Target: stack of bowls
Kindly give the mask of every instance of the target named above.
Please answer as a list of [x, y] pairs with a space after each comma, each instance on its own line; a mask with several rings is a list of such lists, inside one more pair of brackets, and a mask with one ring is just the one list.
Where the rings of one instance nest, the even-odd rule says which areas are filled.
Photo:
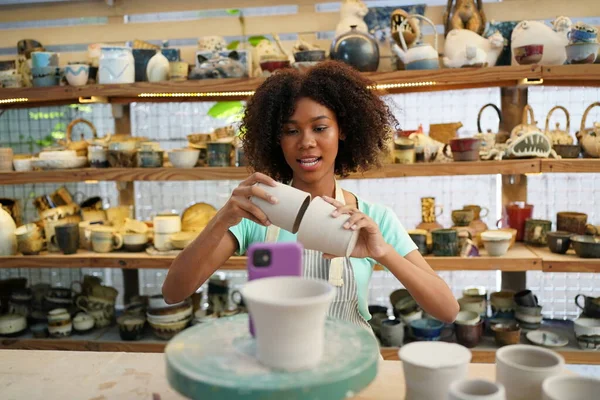
[[148, 321], [155, 335], [162, 339], [169, 340], [178, 333], [187, 327], [192, 319], [193, 306], [187, 301], [172, 305], [160, 305], [157, 307], [152, 307], [159, 304], [159, 300], [157, 296], [150, 297], [150, 307], [146, 315]]

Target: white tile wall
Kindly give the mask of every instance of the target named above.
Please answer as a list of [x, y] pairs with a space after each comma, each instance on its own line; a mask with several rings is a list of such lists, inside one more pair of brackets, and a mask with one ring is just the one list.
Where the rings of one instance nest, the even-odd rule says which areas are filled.
[[[386, 204], [394, 210], [407, 229], [419, 223], [419, 198], [432, 195], [445, 210], [439, 221], [446, 226], [450, 226], [450, 210], [476, 203], [491, 209], [486, 221], [491, 227], [499, 215], [501, 206], [498, 198], [499, 178], [495, 176], [464, 176], [456, 177], [401, 178], [382, 180], [344, 180], [342, 186], [368, 200]], [[500, 105], [499, 89], [476, 89], [433, 93], [419, 93], [390, 96], [386, 98], [403, 129], [416, 129], [420, 123], [427, 131], [429, 123], [448, 122], [463, 122], [459, 136], [468, 136], [476, 132], [476, 119], [479, 108], [489, 102]], [[214, 103], [134, 103], [131, 109], [132, 131], [134, 135], [160, 141], [164, 149], [171, 149], [186, 145], [185, 135], [196, 132], [207, 132], [228, 122], [207, 116], [207, 112]], [[557, 210], [579, 210], [588, 213], [590, 221], [600, 224], [600, 212], [594, 205], [600, 202], [600, 174], [546, 174], [528, 177], [528, 198], [535, 206], [534, 216], [554, 220]], [[156, 212], [167, 210], [180, 212], [193, 203], [203, 201], [221, 208], [238, 181], [201, 181], [197, 182], [135, 182], [137, 218], [150, 219]], [[57, 122], [67, 122], [79, 116], [91, 119], [102, 133], [115, 130], [108, 105], [96, 105], [87, 114], [67, 107], [53, 107], [25, 110], [8, 110], [0, 120], [0, 144], [19, 144], [25, 140], [18, 135], [25, 133], [25, 137], [41, 138], [54, 128]], [[577, 313], [572, 298], [579, 292], [598, 295], [600, 291], [600, 274], [545, 274], [530, 271], [527, 275], [530, 287], [540, 295], [546, 315], [554, 317], [575, 317]], [[530, 89], [529, 100], [536, 114], [536, 120], [542, 125], [547, 111], [556, 104], [565, 105], [572, 113], [572, 131], [576, 130], [586, 105], [600, 98], [600, 88], [561, 88], [537, 87]], [[41, 279], [65, 286], [85, 273], [100, 275], [123, 291], [121, 270], [58, 270], [0, 269], [0, 278], [11, 276], [27, 276], [33, 282]], [[463, 286], [474, 284], [485, 285], [490, 291], [499, 289], [500, 273], [492, 271], [439, 272], [459, 297]], [[0, 197], [20, 198], [25, 206], [25, 220], [31, 220], [36, 216], [28, 198], [33, 193], [38, 194], [55, 190], [59, 184], [0, 185]], [[387, 304], [389, 293], [400, 285], [390, 273], [379, 271], [373, 274], [369, 302], [376, 304]], [[100, 195], [113, 205], [119, 196], [113, 182], [101, 182], [97, 184], [66, 184], [72, 192], [81, 191], [85, 196]], [[141, 270], [140, 275], [140, 291], [144, 294], [158, 294], [167, 270]], [[31, 112], [66, 112], [62, 117], [46, 120], [30, 120]], [[482, 127], [497, 128], [498, 119], [490, 109], [483, 114]], [[244, 282], [246, 273], [238, 271], [227, 273], [234, 287]], [[600, 108], [591, 113], [588, 124], [600, 120]], [[30, 151], [23, 144], [23, 152]]]

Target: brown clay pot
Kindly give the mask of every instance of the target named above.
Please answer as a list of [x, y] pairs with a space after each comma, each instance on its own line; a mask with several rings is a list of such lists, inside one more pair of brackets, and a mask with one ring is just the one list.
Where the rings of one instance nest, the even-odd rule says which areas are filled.
[[576, 234], [582, 235], [586, 233], [586, 227], [588, 215], [584, 213], [574, 212], [558, 212], [557, 215], [557, 230], [561, 231], [565, 231]]

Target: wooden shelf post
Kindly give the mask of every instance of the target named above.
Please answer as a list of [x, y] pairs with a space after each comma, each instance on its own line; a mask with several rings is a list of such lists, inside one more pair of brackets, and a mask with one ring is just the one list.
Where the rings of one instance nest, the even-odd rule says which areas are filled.
[[[501, 87], [501, 105], [502, 119], [500, 127], [502, 131], [510, 132], [517, 125], [521, 123], [522, 113], [528, 101], [528, 95], [527, 88], [509, 87]], [[517, 175], [502, 175], [502, 207], [504, 213], [504, 207], [511, 202], [518, 201], [527, 201], [527, 176], [522, 174]], [[501, 271], [501, 286], [503, 290], [510, 290], [519, 291], [526, 288], [526, 272], [513, 272]]]

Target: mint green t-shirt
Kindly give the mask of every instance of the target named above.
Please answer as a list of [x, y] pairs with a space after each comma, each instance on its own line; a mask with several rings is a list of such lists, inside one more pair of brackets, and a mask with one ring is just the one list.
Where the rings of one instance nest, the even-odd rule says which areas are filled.
[[[405, 229], [393, 211], [384, 205], [369, 203], [357, 197], [359, 210], [368, 216], [377, 223], [385, 241], [392, 246], [403, 257], [417, 248]], [[376, 262], [371, 258], [356, 258], [350, 257], [357, 287], [359, 311], [367, 322], [371, 317], [368, 311], [368, 296], [369, 282]], [[266, 227], [247, 219], [243, 219], [239, 224], [229, 229], [236, 238], [239, 246], [238, 255], [244, 255], [251, 244], [265, 241]], [[289, 242], [296, 241], [296, 235], [281, 228], [277, 242]]]

